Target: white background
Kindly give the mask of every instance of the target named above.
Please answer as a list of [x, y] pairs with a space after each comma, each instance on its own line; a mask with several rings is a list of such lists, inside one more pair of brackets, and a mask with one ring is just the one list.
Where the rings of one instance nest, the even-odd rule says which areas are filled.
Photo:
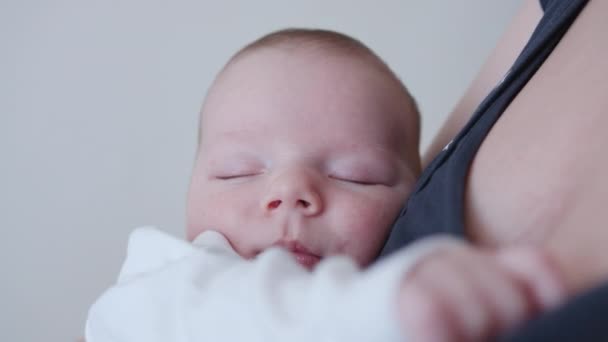
[[114, 279], [124, 256], [127, 234], [136, 226], [152, 223], [178, 236], [183, 236], [186, 190], [195, 147], [198, 108], [213, 77], [229, 56], [246, 43], [273, 30], [286, 27], [315, 27], [339, 30], [362, 40], [386, 60], [417, 98], [423, 114], [423, 146], [426, 146], [481, 64], [522, 1], [518, 0], [469, 0], [293, 1], [114, 1], [56, 1], [0, 0], [0, 341], [72, 341], [81, 336], [87, 308]]

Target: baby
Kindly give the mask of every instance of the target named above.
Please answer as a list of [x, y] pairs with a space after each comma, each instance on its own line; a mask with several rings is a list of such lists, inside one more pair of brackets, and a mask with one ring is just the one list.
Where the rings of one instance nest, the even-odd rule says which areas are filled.
[[119, 341], [460, 341], [487, 339], [534, 314], [557, 304], [564, 295], [558, 273], [546, 252], [529, 246], [493, 251], [482, 250], [448, 237], [427, 238], [374, 264], [377, 256], [420, 171], [419, 146], [419, 116], [413, 99], [393, 72], [367, 47], [350, 37], [330, 31], [297, 29], [274, 32], [241, 49], [224, 67], [210, 89], [201, 111], [199, 144], [188, 197], [187, 243], [150, 228], [137, 229], [130, 237], [128, 256], [116, 285], [109, 289], [90, 309], [85, 336], [88, 342]]

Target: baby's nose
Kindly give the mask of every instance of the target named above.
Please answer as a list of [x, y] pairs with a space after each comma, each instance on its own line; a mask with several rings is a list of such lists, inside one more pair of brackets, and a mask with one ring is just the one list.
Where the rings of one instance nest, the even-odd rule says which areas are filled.
[[323, 209], [322, 199], [317, 187], [319, 186], [312, 175], [307, 174], [303, 172], [289, 172], [281, 175], [274, 180], [271, 184], [268, 192], [262, 202], [262, 209], [269, 213], [284, 210], [294, 211], [307, 216], [313, 216], [319, 214]]

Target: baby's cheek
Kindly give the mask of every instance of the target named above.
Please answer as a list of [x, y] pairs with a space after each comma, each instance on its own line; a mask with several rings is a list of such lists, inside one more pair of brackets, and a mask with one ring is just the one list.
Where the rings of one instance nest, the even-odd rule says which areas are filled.
[[190, 193], [187, 204], [187, 235], [187, 239], [191, 241], [203, 231], [205, 226], [205, 219], [206, 219], [204, 210], [206, 203], [204, 198], [195, 194]]
[[205, 201], [201, 203], [201, 217], [199, 222], [201, 230], [214, 230], [223, 234], [229, 241], [237, 253], [246, 258], [253, 257], [259, 250], [260, 241], [266, 242], [269, 229], [260, 229], [271, 227], [263, 222], [260, 202], [256, 200], [257, 189], [253, 187], [248, 187], [245, 191], [241, 191], [241, 187], [229, 190], [210, 192]]
[[228, 192], [208, 191], [198, 196], [195, 194], [190, 196], [188, 203], [188, 239], [193, 240], [197, 235], [206, 230], [215, 230], [220, 232], [225, 235], [229, 233], [236, 217], [242, 216], [238, 213], [241, 211], [237, 195]]
[[347, 253], [353, 256], [361, 265], [365, 266], [375, 259], [380, 249], [383, 245], [387, 237], [395, 217], [399, 211], [399, 207], [392, 205], [385, 200], [371, 201], [367, 200], [353, 201], [346, 211], [344, 211], [346, 220], [338, 225], [343, 229], [342, 236], [348, 240], [349, 250]]
[[388, 230], [398, 214], [402, 206], [402, 200], [392, 193], [386, 192], [379, 193], [370, 195], [357, 203], [357, 210], [356, 219], [365, 225], [361, 229], [368, 229], [377, 234], [381, 229]]

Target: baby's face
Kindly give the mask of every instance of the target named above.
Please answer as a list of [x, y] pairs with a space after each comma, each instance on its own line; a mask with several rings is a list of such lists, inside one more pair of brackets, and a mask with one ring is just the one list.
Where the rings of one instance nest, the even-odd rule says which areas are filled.
[[353, 57], [321, 56], [322, 51], [295, 54], [273, 48], [263, 48], [238, 60], [225, 71], [210, 92], [203, 109], [200, 147], [189, 188], [188, 209], [188, 238], [192, 239], [205, 230], [215, 230], [224, 234], [239, 254], [249, 259], [275, 244], [291, 250], [299, 262], [310, 268], [326, 255], [347, 254], [364, 267], [374, 260], [411, 188], [415, 177], [408, 164], [404, 124], [408, 102], [385, 75]]

